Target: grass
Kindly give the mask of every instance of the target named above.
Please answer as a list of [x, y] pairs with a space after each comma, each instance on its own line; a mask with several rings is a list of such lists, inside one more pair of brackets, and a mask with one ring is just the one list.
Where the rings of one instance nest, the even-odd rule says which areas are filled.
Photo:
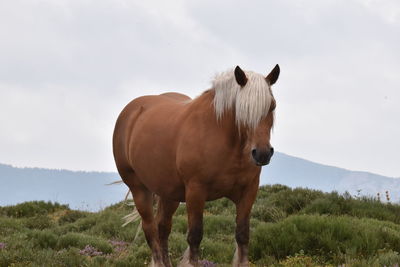
[[[254, 266], [344, 266], [394, 266], [400, 262], [400, 206], [396, 204], [384, 203], [372, 198], [353, 197], [348, 194], [328, 193], [300, 188], [292, 189], [281, 185], [261, 186], [252, 214], [251, 229], [250, 260]], [[37, 201], [0, 208], [0, 266], [146, 266], [150, 260], [150, 253], [142, 232], [132, 244], [139, 222], [122, 227], [123, 222], [122, 217], [130, 212], [130, 207], [121, 203], [107, 208], [98, 213], [94, 213], [71, 210], [67, 206], [49, 202]], [[234, 251], [235, 207], [229, 200], [221, 199], [206, 204], [204, 220], [204, 236], [201, 247], [202, 258], [216, 263], [220, 266], [230, 266]], [[186, 240], [187, 224], [185, 205], [181, 204], [173, 219], [173, 230], [170, 237], [170, 254], [174, 265], [176, 265], [187, 246]]]

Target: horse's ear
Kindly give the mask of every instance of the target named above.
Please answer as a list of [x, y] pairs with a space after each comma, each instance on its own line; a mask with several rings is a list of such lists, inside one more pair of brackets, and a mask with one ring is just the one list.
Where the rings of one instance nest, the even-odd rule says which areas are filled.
[[278, 79], [280, 72], [280, 68], [278, 64], [277, 64], [269, 74], [267, 75], [266, 80], [267, 81], [269, 85], [271, 85], [275, 84], [275, 83]]
[[247, 82], [247, 78], [243, 70], [238, 66], [237, 65], [234, 71], [235, 77], [238, 84], [243, 87], [244, 86], [245, 86]]

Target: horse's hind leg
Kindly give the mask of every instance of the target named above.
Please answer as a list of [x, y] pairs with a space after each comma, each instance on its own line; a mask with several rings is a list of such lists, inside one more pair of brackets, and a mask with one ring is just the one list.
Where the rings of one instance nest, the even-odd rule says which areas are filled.
[[171, 231], [172, 223], [172, 217], [179, 205], [179, 202], [168, 200], [160, 197], [158, 203], [156, 219], [158, 227], [158, 232], [160, 243], [162, 254], [163, 262], [166, 267], [172, 267], [169, 257], [168, 252], [168, 238]]
[[133, 172], [129, 177], [129, 179], [123, 179], [130, 189], [133, 195], [135, 205], [142, 219], [142, 227], [145, 234], [146, 240], [148, 244], [152, 251], [152, 262], [150, 266], [162, 267], [166, 266], [163, 263], [161, 250], [158, 235], [157, 226], [154, 219], [153, 212], [153, 194], [142, 184], [141, 184]]

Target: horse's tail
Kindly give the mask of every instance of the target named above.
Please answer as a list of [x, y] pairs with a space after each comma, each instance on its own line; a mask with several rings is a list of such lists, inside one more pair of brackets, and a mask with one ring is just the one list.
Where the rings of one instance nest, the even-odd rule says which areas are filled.
[[135, 242], [142, 228], [142, 221], [138, 211], [133, 201], [129, 201], [129, 195], [132, 195], [133, 198], [132, 192], [129, 189], [125, 197], [125, 204], [132, 206], [133, 206], [133, 211], [122, 218], [125, 222], [123, 223], [122, 227], [124, 227], [129, 224], [134, 222], [139, 221], [139, 223], [137, 227], [135, 236], [132, 242]]
[[124, 227], [129, 224], [134, 222], [139, 221], [134, 239], [133, 238], [133, 243], [136, 240], [142, 228], [142, 221], [138, 211], [137, 208], [136, 208], [133, 200], [130, 200], [130, 197], [129, 197], [131, 194], [133, 199], [133, 195], [129, 188], [129, 190], [125, 196], [124, 203], [125, 204], [131, 206], [133, 206], [133, 208], [132, 212], [123, 217], [124, 222], [122, 225], [122, 227]]
[[131, 191], [129, 189], [124, 200], [125, 204], [129, 206], [133, 206], [133, 208], [132, 212], [123, 217], [124, 222], [125, 221], [122, 226], [124, 227], [130, 223], [136, 222], [137, 221], [141, 219], [137, 209], [136, 208], [134, 203], [133, 200], [129, 200], [129, 195], [132, 195]]
[[[138, 211], [135, 206], [133, 199], [133, 195], [130, 189], [129, 189], [126, 194], [123, 201], [123, 205], [133, 206], [133, 208], [132, 212], [123, 217], [124, 223], [122, 224], [122, 228], [129, 224], [134, 222], [139, 221], [139, 224], [137, 228], [135, 236], [133, 241], [135, 241], [138, 236], [139, 235], [142, 223], [141, 218]], [[111, 185], [120, 184], [124, 182], [122, 180], [118, 180], [105, 185]]]
[[[127, 215], [123, 217], [124, 221], [125, 221], [123, 225], [122, 226], [124, 227], [130, 223], [133, 223], [141, 220], [140, 214], [139, 213], [135, 206], [134, 201], [129, 199], [131, 195], [133, 200], [133, 196], [133, 195], [131, 191], [129, 189], [125, 197], [124, 201], [126, 205], [133, 206], [133, 211]], [[160, 198], [157, 195], [153, 193], [153, 199], [154, 199], [153, 203], [153, 207], [158, 207], [159, 205]], [[115, 184], [117, 182], [115, 182], [111, 184]]]
[[[139, 221], [139, 222], [133, 242], [136, 240], [142, 228], [142, 221], [139, 213], [136, 207], [135, 206], [133, 199], [133, 195], [130, 188], [125, 196], [125, 197], [124, 201], [126, 205], [133, 206], [133, 208], [132, 212], [128, 214], [123, 217], [124, 223], [122, 224], [122, 228], [129, 224], [134, 222]], [[154, 206], [158, 207], [160, 199], [157, 195], [153, 193], [153, 197], [154, 201], [153, 206]], [[122, 183], [122, 179], [121, 181], [117, 181], [110, 184], [113, 184]], [[130, 200], [130, 196], [132, 196], [132, 200]]]

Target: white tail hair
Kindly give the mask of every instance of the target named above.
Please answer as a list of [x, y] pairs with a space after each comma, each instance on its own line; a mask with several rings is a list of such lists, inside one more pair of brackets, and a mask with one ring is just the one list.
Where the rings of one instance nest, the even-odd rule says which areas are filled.
[[[122, 224], [122, 228], [129, 224], [138, 221], [140, 221], [138, 226], [137, 227], [136, 233], [134, 238], [132, 242], [134, 242], [137, 238], [142, 228], [142, 223], [140, 215], [134, 203], [132, 193], [129, 189], [125, 196], [124, 200], [124, 204], [130, 206], [134, 207], [133, 208], [132, 212], [123, 217], [124, 223]], [[111, 185], [120, 184], [124, 182], [122, 180], [118, 180], [105, 185]]]

